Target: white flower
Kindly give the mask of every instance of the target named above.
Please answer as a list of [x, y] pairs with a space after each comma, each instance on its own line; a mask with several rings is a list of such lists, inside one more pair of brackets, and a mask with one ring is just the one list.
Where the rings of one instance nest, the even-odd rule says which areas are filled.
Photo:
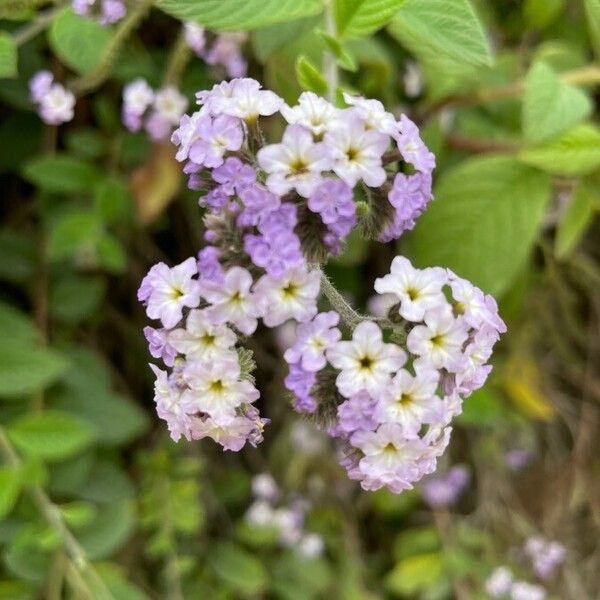
[[395, 119], [393, 115], [385, 110], [384, 106], [380, 101], [372, 99], [367, 99], [361, 96], [355, 96], [348, 93], [344, 92], [343, 96], [346, 103], [354, 107], [356, 113], [365, 124], [366, 128], [376, 130], [384, 134], [391, 135], [397, 134], [398, 127]]
[[289, 125], [286, 130], [280, 144], [273, 144], [263, 147], [257, 154], [258, 163], [268, 174], [266, 184], [270, 191], [281, 196], [294, 188], [301, 196], [309, 197], [314, 191], [321, 181], [321, 172], [329, 168], [329, 161], [325, 147], [320, 143], [314, 143], [312, 133], [301, 125]]
[[262, 314], [261, 305], [256, 296], [250, 289], [253, 282], [252, 277], [248, 271], [242, 267], [234, 266], [227, 271], [222, 282], [217, 282], [205, 279], [200, 281], [201, 295], [211, 304], [209, 317], [217, 323], [231, 323], [244, 334], [249, 335], [255, 331], [257, 324], [257, 318]]
[[168, 86], [158, 91], [155, 96], [153, 106], [156, 112], [168, 122], [172, 125], [178, 125], [181, 118], [187, 108], [188, 102], [186, 98], [173, 86]]
[[272, 524], [274, 513], [273, 509], [269, 503], [263, 500], [257, 500], [251, 505], [246, 513], [245, 518], [251, 525], [264, 526]]
[[507, 595], [511, 589], [513, 581], [513, 574], [507, 567], [501, 566], [495, 569], [485, 583], [486, 592], [492, 597], [497, 598]]
[[75, 96], [69, 91], [65, 89], [62, 85], [56, 83], [51, 85], [49, 90], [40, 100], [39, 114], [46, 124], [56, 125], [70, 121], [74, 115]]
[[200, 301], [199, 282], [192, 277], [197, 274], [197, 263], [195, 258], [191, 257], [175, 267], [169, 268], [165, 263], [160, 263], [153, 268], [151, 275], [151, 292], [148, 299], [147, 314], [151, 319], [160, 319], [165, 327], [169, 329], [173, 327], [181, 320], [183, 307], [196, 308]]
[[540, 586], [532, 584], [523, 581], [519, 581], [514, 583], [511, 590], [511, 600], [545, 600], [547, 596], [545, 589]]
[[231, 86], [225, 93], [231, 93], [230, 97], [213, 95], [210, 100], [210, 108], [215, 112], [219, 112], [240, 118], [250, 122], [254, 121], [261, 115], [267, 116], [273, 114], [279, 110], [283, 104], [283, 100], [272, 91], [262, 90], [258, 81], [250, 78], [232, 79]]
[[297, 546], [297, 550], [299, 554], [306, 558], [316, 558], [322, 555], [325, 547], [325, 545], [322, 537], [315, 533], [307, 533], [302, 536]]
[[293, 124], [299, 124], [309, 129], [315, 136], [322, 136], [330, 127], [338, 111], [333, 105], [323, 98], [319, 97], [313, 92], [303, 92], [298, 99], [298, 104], [293, 107], [284, 104], [281, 108], [281, 113], [288, 123]]
[[141, 116], [152, 103], [154, 100], [154, 92], [145, 80], [141, 78], [138, 78], [125, 86], [123, 93], [124, 109], [128, 112], [137, 116]]
[[320, 276], [318, 270], [308, 270], [303, 266], [298, 266], [290, 269], [280, 277], [275, 278], [265, 274], [256, 284], [255, 291], [264, 303], [264, 322], [269, 328], [279, 325], [290, 319], [294, 319], [301, 322], [311, 319], [317, 312], [316, 300], [320, 287]]
[[362, 121], [354, 115], [346, 115], [344, 119], [337, 122], [335, 128], [325, 134], [324, 142], [333, 161], [332, 169], [342, 180], [353, 188], [361, 178], [368, 186], [375, 187], [381, 186], [386, 181], [386, 173], [382, 166], [381, 158], [389, 144], [389, 137], [374, 130], [367, 130]]
[[404, 429], [418, 432], [422, 424], [431, 422], [431, 417], [435, 417], [440, 410], [441, 400], [435, 395], [439, 380], [439, 373], [434, 370], [418, 370], [414, 377], [407, 370], [401, 369], [392, 380], [390, 384], [383, 389], [375, 411], [375, 418], [380, 422], [393, 422], [400, 423]]
[[285, 546], [290, 546], [296, 544], [300, 540], [302, 533], [301, 527], [302, 525], [302, 514], [289, 508], [278, 508], [273, 515], [273, 523], [279, 530], [280, 542]]
[[406, 355], [396, 344], [387, 344], [383, 342], [381, 329], [374, 323], [369, 321], [364, 321], [357, 326], [353, 333], [352, 341], [340, 341], [327, 350], [327, 358], [334, 367], [341, 370], [336, 380], [336, 384], [340, 393], [347, 398], [365, 390], [375, 396], [390, 383], [390, 374], [397, 371], [406, 362]]
[[228, 352], [236, 342], [236, 336], [227, 326], [222, 324], [216, 325], [209, 317], [208, 309], [200, 310], [196, 309], [189, 312], [186, 322], [186, 327], [176, 329], [168, 333], [168, 342], [179, 352], [186, 355], [189, 359], [206, 361]]
[[445, 368], [453, 373], [460, 368], [462, 361], [462, 347], [468, 336], [463, 324], [460, 320], [453, 317], [451, 310], [448, 306], [446, 311], [442, 309], [429, 311], [424, 318], [425, 325], [418, 325], [412, 329], [407, 338], [407, 346], [410, 352], [419, 356], [418, 364], [426, 365], [430, 364], [435, 368]]
[[271, 501], [276, 500], [279, 495], [279, 489], [273, 477], [267, 473], [261, 473], [252, 478], [251, 486], [253, 495], [257, 498], [264, 500]]
[[437, 268], [415, 269], [407, 258], [397, 255], [392, 261], [391, 272], [383, 277], [375, 280], [375, 289], [379, 294], [388, 293], [394, 294], [400, 302], [399, 314], [408, 321], [416, 322], [422, 321], [427, 311], [436, 307], [447, 304], [442, 289], [447, 280], [445, 269]]
[[251, 403], [259, 397], [259, 393], [249, 381], [239, 379], [241, 374], [237, 353], [229, 352], [228, 354], [220, 356], [210, 362], [188, 361], [184, 370], [184, 378], [192, 390], [184, 392], [184, 402], [187, 413], [193, 411], [207, 413], [219, 424], [226, 424], [236, 416], [235, 409], [245, 403]]

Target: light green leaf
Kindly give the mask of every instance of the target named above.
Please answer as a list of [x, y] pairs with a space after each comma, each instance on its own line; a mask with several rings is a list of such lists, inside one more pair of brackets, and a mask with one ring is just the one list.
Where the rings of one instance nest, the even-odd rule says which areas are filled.
[[6, 303], [0, 302], [0, 331], [3, 337], [13, 340], [25, 342], [34, 342], [39, 339], [39, 334], [32, 320], [21, 311]]
[[471, 158], [443, 175], [435, 189], [435, 198], [419, 221], [415, 230], [409, 239], [415, 262], [420, 266], [440, 265], [450, 268], [490, 293], [499, 295], [507, 288], [523, 266], [533, 246], [551, 194], [550, 179], [547, 175], [519, 163], [516, 159], [506, 156]]
[[58, 379], [65, 371], [68, 365], [67, 360], [60, 354], [50, 348], [37, 347], [28, 342], [3, 336], [0, 340], [0, 398], [23, 397], [34, 393], [46, 387]]
[[93, 521], [97, 514], [97, 509], [93, 504], [81, 501], [75, 501], [69, 503], [60, 505], [59, 508], [61, 514], [66, 523], [71, 527], [76, 528], [86, 525]]
[[426, 65], [434, 65], [439, 71], [462, 72], [466, 66], [483, 66], [490, 65], [492, 61], [489, 44], [484, 31], [471, 5], [468, 0], [406, 0], [389, 26], [389, 33]]
[[97, 170], [88, 163], [68, 155], [59, 153], [51, 156], [43, 156], [32, 159], [24, 166], [24, 174], [25, 178], [42, 189], [51, 192], [72, 194], [92, 190], [97, 179]]
[[303, 89], [312, 91], [320, 95], [326, 95], [328, 87], [327, 82], [317, 67], [303, 55], [298, 57], [295, 66], [297, 79], [300, 85]]
[[247, 30], [278, 23], [290, 21], [303, 17], [314, 15], [322, 11], [322, 0], [159, 0], [158, 5], [161, 9], [175, 17], [184, 21], [194, 21], [212, 29], [221, 30]]
[[99, 64], [103, 54], [113, 35], [111, 28], [100, 25], [96, 20], [78, 16], [69, 8], [64, 8], [53, 20], [48, 33], [48, 41], [53, 51], [65, 64], [81, 74], [94, 70]]
[[338, 39], [323, 31], [317, 31], [318, 35], [324, 40], [327, 45], [329, 50], [336, 58], [338, 65], [343, 69], [354, 72], [359, 68], [355, 60], [343, 43]]
[[48, 254], [51, 261], [61, 261], [74, 255], [82, 248], [88, 249], [88, 261], [93, 264], [95, 260], [94, 251], [102, 232], [102, 226], [96, 214], [89, 212], [76, 212], [63, 215], [61, 219], [56, 222], [50, 233], [48, 245]]
[[523, 103], [522, 121], [525, 138], [532, 142], [539, 142], [554, 137], [585, 119], [592, 112], [592, 103], [587, 94], [578, 88], [561, 80], [548, 65], [540, 61], [533, 64], [528, 73], [525, 82], [525, 91]]
[[113, 174], [108, 178], [101, 180], [96, 187], [94, 197], [95, 210], [104, 223], [115, 223], [127, 216], [133, 214], [133, 200], [129, 191], [124, 181]]
[[598, 197], [585, 182], [581, 182], [574, 193], [562, 215], [558, 226], [555, 241], [555, 251], [558, 258], [565, 258], [571, 253], [581, 239], [591, 223], [595, 213], [594, 207]]
[[387, 24], [406, 0], [334, 0], [334, 14], [337, 32], [340, 37], [361, 37], [368, 36]]
[[404, 559], [396, 565], [386, 578], [386, 586], [391, 592], [404, 596], [413, 597], [422, 591], [431, 587], [444, 576], [444, 562], [441, 554], [436, 552], [421, 554]]
[[289, 44], [291, 40], [296, 40], [305, 34], [313, 30], [320, 20], [318, 17], [309, 17], [260, 28], [255, 30], [252, 35], [252, 44], [254, 52], [258, 60], [264, 63], [272, 53]]
[[584, 0], [585, 9], [588, 27], [593, 48], [595, 49], [596, 56], [600, 59], [600, 0]]
[[582, 175], [592, 172], [600, 167], [600, 129], [596, 126], [589, 123], [577, 126], [558, 138], [541, 145], [523, 149], [518, 156], [523, 162], [554, 174], [567, 175]]
[[0, 78], [9, 78], [17, 76], [17, 49], [12, 37], [8, 32], [2, 31], [0, 34]]
[[98, 261], [102, 267], [109, 271], [118, 273], [125, 269], [127, 262], [127, 258], [122, 243], [117, 237], [105, 232], [98, 240], [96, 246]]
[[258, 595], [265, 591], [268, 583], [268, 573], [258, 558], [240, 547], [230, 543], [220, 543], [215, 545], [208, 558], [210, 565], [220, 580], [237, 592], [244, 595]]
[[497, 426], [502, 416], [502, 399], [494, 390], [493, 386], [487, 385], [483, 388], [479, 389], [472, 393], [464, 403], [463, 412], [457, 417], [456, 422], [462, 425], [471, 425], [479, 427], [486, 426]]
[[12, 510], [18, 498], [21, 489], [22, 479], [22, 474], [19, 469], [6, 467], [0, 468], [0, 520], [4, 519]]
[[26, 415], [10, 423], [8, 427], [8, 435], [17, 448], [28, 455], [51, 461], [65, 459], [84, 449], [93, 441], [91, 428], [84, 422], [67, 413], [53, 410], [47, 410], [41, 413], [34, 413]]

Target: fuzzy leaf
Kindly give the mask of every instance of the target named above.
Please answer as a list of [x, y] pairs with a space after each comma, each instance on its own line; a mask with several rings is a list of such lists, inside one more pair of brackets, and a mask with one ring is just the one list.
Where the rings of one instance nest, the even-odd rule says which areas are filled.
[[184, 21], [194, 21], [215, 30], [249, 30], [277, 23], [285, 22], [319, 13], [322, 9], [322, 0], [159, 0], [158, 5], [161, 9], [173, 16]]
[[322, 74], [316, 66], [304, 56], [302, 55], [298, 57], [295, 67], [297, 79], [300, 85], [303, 89], [312, 91], [320, 95], [326, 95], [328, 87], [327, 82]]
[[450, 268], [490, 293], [499, 295], [507, 288], [523, 266], [535, 241], [551, 193], [550, 180], [547, 175], [523, 165], [513, 158], [506, 156], [471, 158], [443, 175], [435, 189], [435, 199], [420, 219], [415, 230], [409, 239], [416, 263], [421, 267], [439, 265]]
[[334, 12], [337, 32], [340, 37], [361, 37], [368, 36], [387, 24], [406, 0], [334, 0]]
[[426, 65], [434, 65], [449, 72], [463, 71], [466, 65], [477, 66], [490, 65], [492, 61], [490, 47], [481, 24], [468, 0], [406, 0], [389, 26], [389, 33]]
[[574, 193], [562, 215], [557, 230], [555, 241], [555, 251], [558, 258], [564, 258], [568, 256], [576, 246], [583, 236], [591, 223], [595, 213], [594, 206], [594, 202], [597, 198], [587, 184], [582, 181]]
[[535, 143], [554, 137], [585, 119], [592, 112], [592, 104], [587, 94], [578, 88], [561, 80], [548, 65], [541, 61], [533, 64], [526, 78], [522, 117], [524, 135], [527, 140]]
[[593, 172], [600, 167], [600, 129], [596, 126], [589, 123], [577, 126], [558, 138], [541, 145], [524, 149], [519, 153], [519, 157], [523, 162], [541, 169], [550, 173], [564, 175], [581, 175]]

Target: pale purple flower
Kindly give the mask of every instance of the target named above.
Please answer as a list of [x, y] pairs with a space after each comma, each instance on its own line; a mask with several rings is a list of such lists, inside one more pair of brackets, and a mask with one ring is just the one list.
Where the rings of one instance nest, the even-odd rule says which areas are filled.
[[284, 357], [288, 363], [300, 363], [305, 370], [316, 372], [324, 368], [326, 364], [325, 351], [341, 339], [341, 333], [337, 327], [339, 320], [339, 315], [334, 311], [317, 314], [311, 321], [299, 324], [296, 330], [296, 342], [285, 352]]
[[488, 578], [485, 583], [486, 592], [493, 598], [500, 598], [509, 594], [513, 584], [513, 573], [506, 566], [500, 566], [495, 569]]
[[268, 145], [259, 150], [257, 154], [257, 160], [262, 169], [268, 173], [266, 185], [270, 191], [281, 196], [294, 189], [303, 197], [309, 197], [314, 191], [321, 181], [321, 172], [329, 169], [330, 165], [327, 150], [323, 144], [314, 142], [311, 132], [301, 125], [291, 125], [286, 128], [281, 143]]
[[242, 449], [246, 442], [250, 442], [254, 446], [256, 439], [262, 436], [262, 428], [264, 424], [264, 420], [257, 418], [253, 419], [244, 414], [244, 416], [238, 415], [224, 422], [220, 420], [210, 417], [203, 419], [195, 419], [192, 434], [194, 439], [198, 440], [209, 437], [221, 445], [223, 449], [236, 452]]
[[313, 413], [316, 409], [317, 405], [315, 400], [311, 395], [311, 390], [316, 381], [316, 372], [305, 370], [299, 362], [290, 364], [288, 374], [284, 380], [285, 387], [294, 394], [294, 409], [298, 412]]
[[265, 269], [268, 274], [274, 277], [280, 277], [289, 269], [303, 263], [303, 257], [298, 237], [291, 231], [278, 227], [268, 234], [245, 234], [244, 239], [244, 249], [255, 265]]
[[200, 280], [211, 280], [217, 282], [222, 281], [224, 277], [224, 271], [219, 261], [219, 249], [213, 246], [207, 246], [198, 253], [198, 259], [197, 263], [199, 276]]
[[299, 124], [310, 130], [316, 136], [322, 136], [330, 127], [336, 116], [338, 109], [325, 99], [318, 96], [313, 92], [308, 91], [302, 93], [298, 100], [298, 104], [293, 107], [284, 104], [280, 109], [283, 116], [289, 124]]
[[229, 77], [237, 78], [245, 76], [247, 69], [247, 63], [241, 52], [240, 47], [247, 39], [247, 35], [242, 32], [226, 32], [218, 35], [213, 45], [204, 55], [206, 62], [212, 65], [222, 65], [225, 69]]
[[238, 151], [243, 143], [243, 133], [238, 119], [225, 115], [220, 115], [213, 119], [205, 117], [196, 121], [196, 139], [189, 149], [189, 157], [192, 162], [210, 168], [218, 167], [224, 163], [224, 156], [227, 151]]
[[344, 182], [353, 187], [362, 179], [369, 187], [380, 187], [386, 181], [386, 174], [383, 168], [381, 157], [389, 145], [389, 137], [375, 130], [366, 129], [364, 123], [354, 115], [346, 115], [343, 119], [333, 128], [325, 134], [324, 141], [328, 155], [332, 161], [332, 169]]
[[233, 79], [229, 89], [231, 96], [222, 96], [213, 95], [210, 99], [211, 110], [217, 114], [224, 114], [239, 118], [252, 123], [261, 115], [266, 116], [271, 115], [278, 111], [283, 104], [283, 100], [271, 91], [261, 89], [259, 82], [251, 78]]
[[545, 580], [550, 579], [558, 567], [564, 562], [566, 555], [566, 548], [560, 543], [556, 541], [551, 541], [539, 536], [532, 536], [526, 540], [524, 547], [525, 553], [531, 561], [535, 573], [540, 579]]
[[547, 596], [545, 589], [540, 586], [523, 581], [517, 581], [512, 586], [510, 593], [511, 600], [546, 600]]
[[197, 23], [193, 22], [184, 22], [184, 37], [187, 44], [198, 56], [202, 57], [206, 46], [206, 39], [204, 27]]
[[126, 125], [131, 122], [131, 118], [137, 118], [139, 124], [136, 128], [130, 127], [130, 129], [137, 130], [141, 125], [141, 117], [152, 104], [154, 100], [154, 92], [144, 79], [138, 78], [125, 86], [123, 90], [123, 118]]
[[165, 365], [171, 367], [173, 366], [175, 357], [177, 356], [177, 350], [169, 343], [168, 339], [169, 331], [165, 329], [157, 329], [147, 326], [143, 331], [146, 338], [149, 344], [149, 350], [151, 355], [155, 358], [162, 359]]
[[456, 503], [458, 499], [468, 485], [470, 480], [470, 474], [468, 468], [464, 465], [456, 465], [446, 473], [440, 476], [426, 480], [423, 484], [422, 489], [422, 494], [425, 501], [431, 508], [449, 507]]
[[391, 375], [400, 369], [406, 361], [406, 353], [395, 344], [384, 343], [381, 330], [378, 325], [370, 321], [363, 321], [353, 331], [352, 341], [340, 341], [327, 349], [327, 358], [335, 368], [341, 370], [335, 382], [339, 391], [344, 397], [350, 397], [364, 390], [376, 396], [390, 383]]
[[212, 176], [213, 180], [220, 184], [222, 189], [228, 194], [231, 195], [235, 193], [239, 195], [242, 191], [256, 182], [256, 172], [252, 166], [244, 163], [237, 157], [227, 157], [223, 164], [215, 168], [212, 172]]
[[397, 135], [397, 126], [396, 121], [393, 115], [385, 110], [384, 106], [380, 101], [372, 99], [366, 99], [361, 96], [354, 96], [344, 91], [343, 96], [346, 103], [354, 108], [354, 111], [363, 122], [368, 129], [373, 129], [387, 135]]
[[[245, 226], [256, 225], [263, 220], [272, 212], [279, 208], [281, 201], [279, 197], [269, 191], [260, 184], [256, 183], [243, 188], [238, 194], [244, 206], [244, 208], [240, 214], [237, 222], [239, 226]], [[295, 206], [294, 208], [294, 219], [295, 217]], [[294, 221], [292, 228], [296, 225]]]
[[504, 458], [505, 463], [512, 471], [520, 471], [526, 468], [533, 460], [533, 453], [531, 450], [519, 448], [515, 448], [505, 453]]
[[350, 397], [339, 405], [337, 411], [337, 423], [332, 432], [337, 436], [348, 437], [359, 431], [373, 431], [377, 428], [379, 424], [375, 417], [375, 411], [377, 403], [367, 392], [363, 391]]
[[153, 319], [160, 319], [165, 327], [171, 329], [182, 319], [182, 311], [184, 307], [194, 308], [198, 306], [200, 301], [200, 290], [198, 281], [192, 278], [197, 274], [197, 264], [195, 259], [192, 257], [172, 268], [163, 263], [159, 263], [153, 267], [148, 275], [151, 279], [142, 281], [142, 298], [146, 297], [148, 288], [152, 287], [147, 300], [147, 315]]
[[325, 548], [323, 537], [315, 533], [309, 533], [302, 536], [297, 545], [297, 552], [303, 557], [307, 559], [313, 559], [322, 555]]
[[274, 478], [268, 473], [261, 473], [256, 475], [252, 478], [251, 485], [252, 492], [254, 497], [267, 502], [274, 502], [280, 497], [280, 490]]
[[421, 139], [418, 127], [406, 116], [402, 114], [399, 124], [399, 133], [395, 136], [398, 148], [405, 161], [413, 165], [417, 171], [424, 173], [430, 173], [435, 167], [435, 156], [430, 152]]
[[49, 92], [54, 80], [53, 75], [49, 70], [43, 70], [37, 72], [29, 81], [30, 98], [35, 103], [39, 103], [45, 95]]
[[58, 125], [71, 121], [74, 115], [75, 97], [73, 93], [63, 87], [61, 84], [53, 83], [45, 94], [41, 98], [39, 102], [39, 115], [44, 122], [51, 125]]
[[108, 25], [116, 23], [126, 16], [126, 10], [125, 3], [121, 0], [101, 0], [101, 11], [99, 17], [99, 23], [102, 25]]

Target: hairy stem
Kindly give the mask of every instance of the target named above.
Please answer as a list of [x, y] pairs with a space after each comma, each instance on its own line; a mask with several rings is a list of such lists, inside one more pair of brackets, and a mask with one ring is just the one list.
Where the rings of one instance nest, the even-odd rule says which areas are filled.
[[133, 30], [144, 17], [152, 5], [152, 0], [139, 0], [120, 23], [113, 38], [105, 49], [98, 66], [91, 72], [77, 79], [71, 83], [70, 87], [73, 92], [78, 95], [88, 92], [100, 86], [110, 75], [111, 69], [118, 56], [121, 47]]
[[328, 300], [331, 306], [336, 310], [347, 325], [352, 329], [364, 320], [369, 320], [369, 317], [364, 316], [354, 310], [332, 283], [324, 272], [321, 270], [321, 290]]
[[[58, 508], [51, 500], [40, 485], [29, 485], [28, 490], [29, 494], [34, 503], [48, 524], [60, 538], [73, 566], [82, 574], [86, 574], [95, 585], [98, 600], [114, 600], [113, 596], [109, 591], [98, 574], [88, 561], [84, 550], [66, 525]], [[0, 426], [0, 454], [11, 468], [18, 468], [22, 466], [22, 462], [9, 440], [4, 428]]]

